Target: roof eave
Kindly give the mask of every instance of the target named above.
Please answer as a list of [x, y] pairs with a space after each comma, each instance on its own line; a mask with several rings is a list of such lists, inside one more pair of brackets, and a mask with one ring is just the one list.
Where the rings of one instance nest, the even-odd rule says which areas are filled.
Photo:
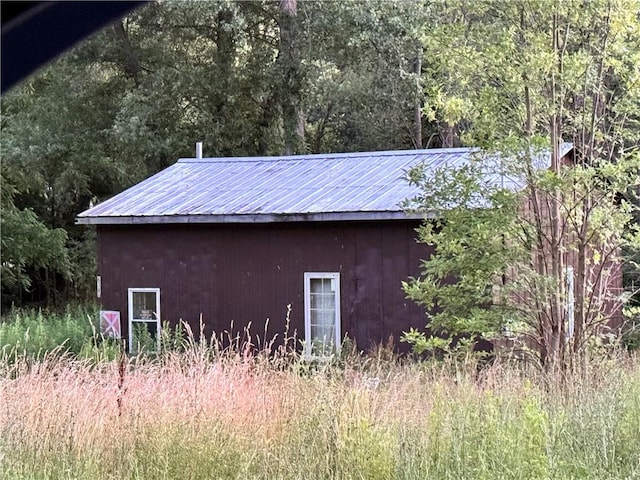
[[379, 211], [375, 212], [334, 212], [312, 213], [280, 214], [247, 214], [225, 215], [170, 215], [148, 216], [112, 216], [76, 217], [76, 224], [97, 225], [128, 225], [151, 224], [178, 224], [213, 223], [217, 224], [228, 223], [270, 223], [293, 222], [338, 221], [361, 221], [384, 220], [419, 220], [424, 218], [424, 214], [408, 213], [401, 211]]

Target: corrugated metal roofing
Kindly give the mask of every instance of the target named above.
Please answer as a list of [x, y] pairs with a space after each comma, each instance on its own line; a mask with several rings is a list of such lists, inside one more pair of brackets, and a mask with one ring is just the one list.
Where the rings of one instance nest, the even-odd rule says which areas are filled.
[[444, 166], [459, 166], [469, 161], [476, 149], [464, 148], [441, 149], [285, 156], [281, 157], [254, 157], [181, 159], [175, 164], [104, 202], [78, 215], [77, 222], [88, 224], [135, 223], [257, 222], [318, 220], [383, 219], [408, 218], [400, 206], [403, 201], [417, 194], [417, 190], [406, 181], [406, 171], [422, 162], [429, 171]]

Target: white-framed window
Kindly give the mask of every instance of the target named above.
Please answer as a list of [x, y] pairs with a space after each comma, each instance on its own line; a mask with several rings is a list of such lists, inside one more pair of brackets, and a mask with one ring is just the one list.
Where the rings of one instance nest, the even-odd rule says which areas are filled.
[[156, 352], [160, 350], [161, 330], [160, 301], [160, 288], [128, 288], [128, 330], [129, 352], [136, 353], [141, 351], [150, 352]]
[[341, 337], [340, 302], [340, 274], [335, 272], [304, 272], [305, 314], [305, 340], [304, 347], [306, 356], [317, 357], [326, 357], [335, 352], [340, 346]]

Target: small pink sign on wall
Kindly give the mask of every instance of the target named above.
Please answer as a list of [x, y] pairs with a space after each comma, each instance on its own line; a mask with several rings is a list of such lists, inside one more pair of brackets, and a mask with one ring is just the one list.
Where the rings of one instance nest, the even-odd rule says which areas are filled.
[[100, 311], [100, 331], [103, 336], [108, 338], [112, 338], [121, 339], [121, 332], [120, 311], [108, 311]]

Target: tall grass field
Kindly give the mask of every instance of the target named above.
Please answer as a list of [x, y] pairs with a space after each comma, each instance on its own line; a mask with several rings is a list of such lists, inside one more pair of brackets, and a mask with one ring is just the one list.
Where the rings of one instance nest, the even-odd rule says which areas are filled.
[[188, 340], [181, 352], [166, 352], [158, 357], [85, 357], [59, 350], [35, 356], [15, 354], [0, 363], [0, 479], [593, 479], [640, 479], [640, 362], [624, 355], [594, 364], [582, 374], [556, 382], [537, 372], [524, 372], [518, 366], [497, 362], [478, 374], [474, 365], [465, 363], [427, 364], [389, 359], [381, 355], [351, 356], [336, 364], [310, 366], [295, 356], [252, 354], [247, 350], [221, 350]]

